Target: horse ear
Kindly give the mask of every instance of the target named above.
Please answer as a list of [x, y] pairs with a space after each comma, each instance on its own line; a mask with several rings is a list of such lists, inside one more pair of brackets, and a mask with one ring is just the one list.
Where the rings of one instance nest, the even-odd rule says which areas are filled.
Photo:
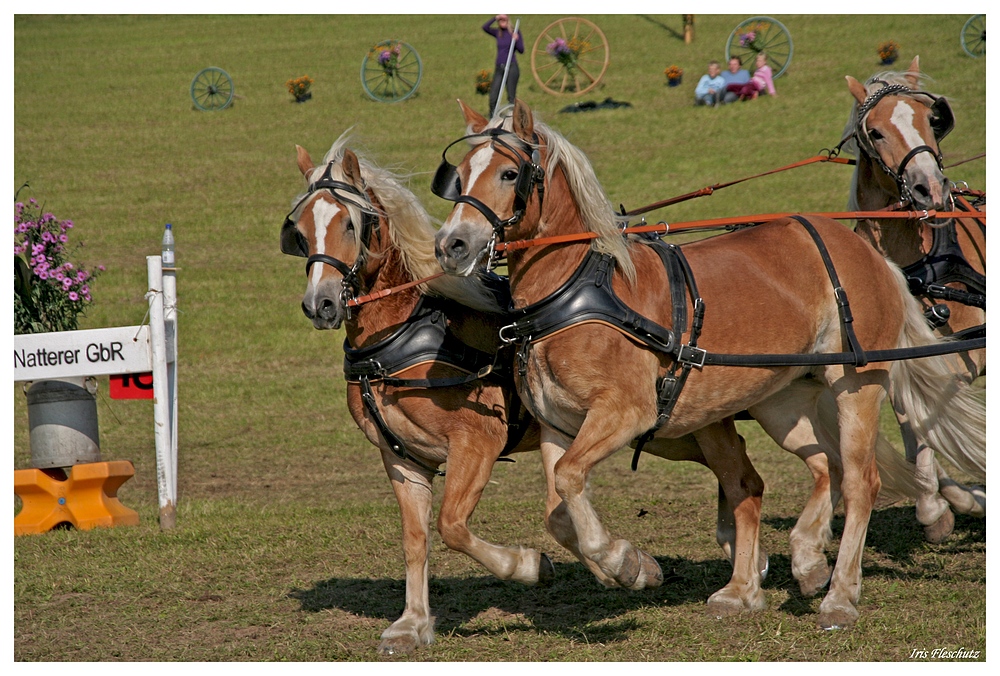
[[342, 163], [342, 167], [346, 181], [360, 190], [364, 189], [360, 165], [356, 155], [351, 149], [345, 149]]
[[910, 88], [916, 90], [919, 86], [920, 76], [919, 57], [917, 54], [913, 59], [905, 76]]
[[314, 168], [314, 165], [307, 150], [296, 144], [297, 161], [297, 165], [300, 171], [303, 175], [308, 177], [308, 173]]
[[846, 78], [849, 90], [859, 104], [863, 104], [867, 96], [865, 88], [858, 80], [853, 77], [848, 75]]
[[533, 142], [533, 117], [530, 108], [520, 98], [516, 99], [513, 115], [513, 129], [517, 136], [528, 142]]
[[458, 99], [467, 127], [467, 133], [473, 134], [477, 134], [487, 127], [489, 121], [483, 116], [470, 108], [460, 99]]

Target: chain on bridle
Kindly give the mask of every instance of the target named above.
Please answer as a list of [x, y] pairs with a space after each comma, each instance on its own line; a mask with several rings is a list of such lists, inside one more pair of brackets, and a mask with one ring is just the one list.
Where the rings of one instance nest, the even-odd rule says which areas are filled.
[[884, 173], [896, 183], [902, 203], [912, 203], [912, 195], [905, 178], [905, 171], [909, 162], [920, 153], [930, 153], [934, 158], [939, 168], [943, 173], [943, 163], [940, 151], [925, 144], [916, 146], [909, 151], [895, 169], [887, 165], [875, 147], [867, 126], [868, 115], [885, 96], [896, 95], [929, 100], [928, 105], [932, 113], [931, 126], [937, 145], [954, 128], [954, 116], [950, 106], [946, 99], [923, 91], [913, 90], [903, 84], [892, 84], [877, 78], [869, 81], [867, 85], [880, 83], [884, 85], [870, 94], [858, 107], [856, 114], [856, 124], [854, 130], [838, 144], [837, 149], [853, 137], [856, 141], [860, 150], [877, 163]]
[[[488, 245], [487, 270], [495, 265], [496, 243], [504, 240], [506, 229], [518, 224], [524, 217], [533, 190], [537, 190], [540, 209], [544, 194], [544, 170], [540, 164], [540, 153], [537, 146], [533, 147], [515, 135], [498, 127], [459, 138], [448, 145], [442, 153], [442, 161], [435, 173], [431, 187], [432, 194], [455, 203], [466, 203], [478, 210], [489, 222], [494, 230]], [[469, 138], [489, 137], [491, 144], [500, 146], [513, 154], [512, 159], [518, 163], [511, 217], [503, 220], [489, 207], [477, 198], [463, 193], [458, 168], [447, 160], [447, 152], [453, 146]], [[504, 138], [512, 138], [518, 147], [511, 146]]]
[[[333, 163], [331, 162], [325, 169], [320, 179], [310, 184], [305, 194], [295, 205], [285, 218], [280, 233], [280, 249], [282, 253], [300, 257], [306, 257], [306, 275], [314, 263], [329, 264], [342, 274], [342, 288], [340, 300], [349, 320], [352, 313], [348, 302], [357, 297], [361, 290], [361, 282], [359, 274], [366, 261], [365, 253], [368, 249], [372, 234], [379, 225], [380, 210], [373, 206], [369, 196], [352, 185], [333, 179], [331, 174]], [[362, 212], [359, 253], [352, 265], [326, 254], [315, 253], [310, 255], [307, 241], [296, 225], [296, 220], [292, 220], [297, 211], [320, 190], [328, 190], [334, 198], [340, 202], [356, 207]]]

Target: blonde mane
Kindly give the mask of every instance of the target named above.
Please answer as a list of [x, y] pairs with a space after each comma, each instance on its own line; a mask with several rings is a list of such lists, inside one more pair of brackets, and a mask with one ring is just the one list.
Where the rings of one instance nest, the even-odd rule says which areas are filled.
[[[866, 97], [888, 84], [902, 85], [910, 88], [911, 84], [908, 76], [912, 76], [910, 72], [890, 71], [882, 71], [871, 76], [864, 84]], [[842, 145], [842, 151], [858, 157], [858, 146], [853, 134], [857, 127], [858, 119], [859, 104], [855, 101], [844, 129], [841, 138], [851, 137]], [[853, 211], [859, 210], [858, 199], [858, 167], [855, 163], [851, 184], [847, 209]], [[931, 81], [930, 77], [921, 72], [917, 74], [917, 90], [922, 89], [924, 81]]]
[[[636, 281], [636, 271], [628, 249], [628, 241], [622, 235], [617, 217], [611, 203], [598, 180], [590, 162], [584, 153], [535, 116], [534, 129], [542, 140], [540, 144], [547, 148], [548, 156], [547, 178], [551, 178], [557, 168], [562, 167], [570, 188], [571, 195], [580, 213], [585, 230], [599, 234], [591, 245], [594, 250], [611, 255], [630, 284]], [[491, 122], [490, 127], [501, 125], [507, 130], [512, 130], [512, 120], [510, 116], [510, 107], [500, 110]]]
[[[354, 148], [352, 148], [358, 158], [364, 182], [379, 202], [389, 223], [388, 229], [392, 246], [399, 251], [403, 266], [412, 279], [421, 279], [442, 271], [434, 253], [434, 239], [436, 232], [428, 213], [413, 193], [403, 185], [402, 179], [392, 171], [375, 165]], [[478, 276], [463, 278], [449, 276], [442, 276], [418, 286], [421, 293], [449, 298], [475, 310], [490, 312], [499, 312], [507, 310], [499, 306], [495, 296]], [[313, 170], [309, 177], [310, 183], [321, 176], [327, 165], [332, 164], [331, 177], [335, 180], [346, 181], [341, 165], [344, 153], [352, 139], [349, 129], [337, 139], [324, 157], [322, 163]], [[362, 210], [351, 204], [346, 204], [353, 221], [361, 223]], [[365, 255], [372, 257], [373, 252], [365, 250]], [[299, 202], [305, 195], [300, 195], [294, 203]]]

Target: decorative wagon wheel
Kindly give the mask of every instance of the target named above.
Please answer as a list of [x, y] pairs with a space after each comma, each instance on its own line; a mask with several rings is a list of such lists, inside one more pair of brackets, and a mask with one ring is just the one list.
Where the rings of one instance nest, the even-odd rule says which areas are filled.
[[978, 14], [969, 18], [964, 25], [961, 34], [961, 41], [963, 49], [969, 56], [976, 58], [985, 55], [986, 49], [986, 19], [984, 14]]
[[578, 96], [594, 88], [600, 82], [609, 64], [609, 49], [606, 37], [596, 25], [585, 19], [568, 17], [553, 22], [538, 35], [531, 52], [531, 64], [534, 77], [542, 89], [552, 94], [569, 94]]
[[399, 102], [409, 97], [417, 90], [422, 74], [422, 63], [418, 54], [410, 45], [396, 40], [384, 40], [372, 47], [363, 60], [361, 67], [361, 82], [366, 93], [374, 100], [384, 102]]
[[200, 71], [194, 78], [190, 87], [190, 94], [196, 108], [206, 111], [214, 111], [224, 109], [230, 105], [234, 97], [234, 86], [231, 77], [222, 69], [215, 67], [207, 67]]
[[759, 52], [766, 52], [767, 60], [773, 71], [775, 79], [785, 72], [792, 59], [793, 51], [793, 43], [787, 28], [776, 19], [765, 16], [756, 16], [747, 19], [737, 25], [730, 35], [726, 45], [726, 61], [737, 55], [744, 65], [751, 63]]

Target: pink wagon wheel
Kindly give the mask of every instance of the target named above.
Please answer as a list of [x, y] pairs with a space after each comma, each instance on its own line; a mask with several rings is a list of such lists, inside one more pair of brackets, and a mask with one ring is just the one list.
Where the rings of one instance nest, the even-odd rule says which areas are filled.
[[601, 30], [593, 23], [583, 18], [567, 17], [558, 20], [549, 25], [538, 35], [531, 52], [531, 65], [535, 80], [543, 90], [552, 94], [582, 95], [597, 86], [607, 69], [610, 55], [607, 39]]

